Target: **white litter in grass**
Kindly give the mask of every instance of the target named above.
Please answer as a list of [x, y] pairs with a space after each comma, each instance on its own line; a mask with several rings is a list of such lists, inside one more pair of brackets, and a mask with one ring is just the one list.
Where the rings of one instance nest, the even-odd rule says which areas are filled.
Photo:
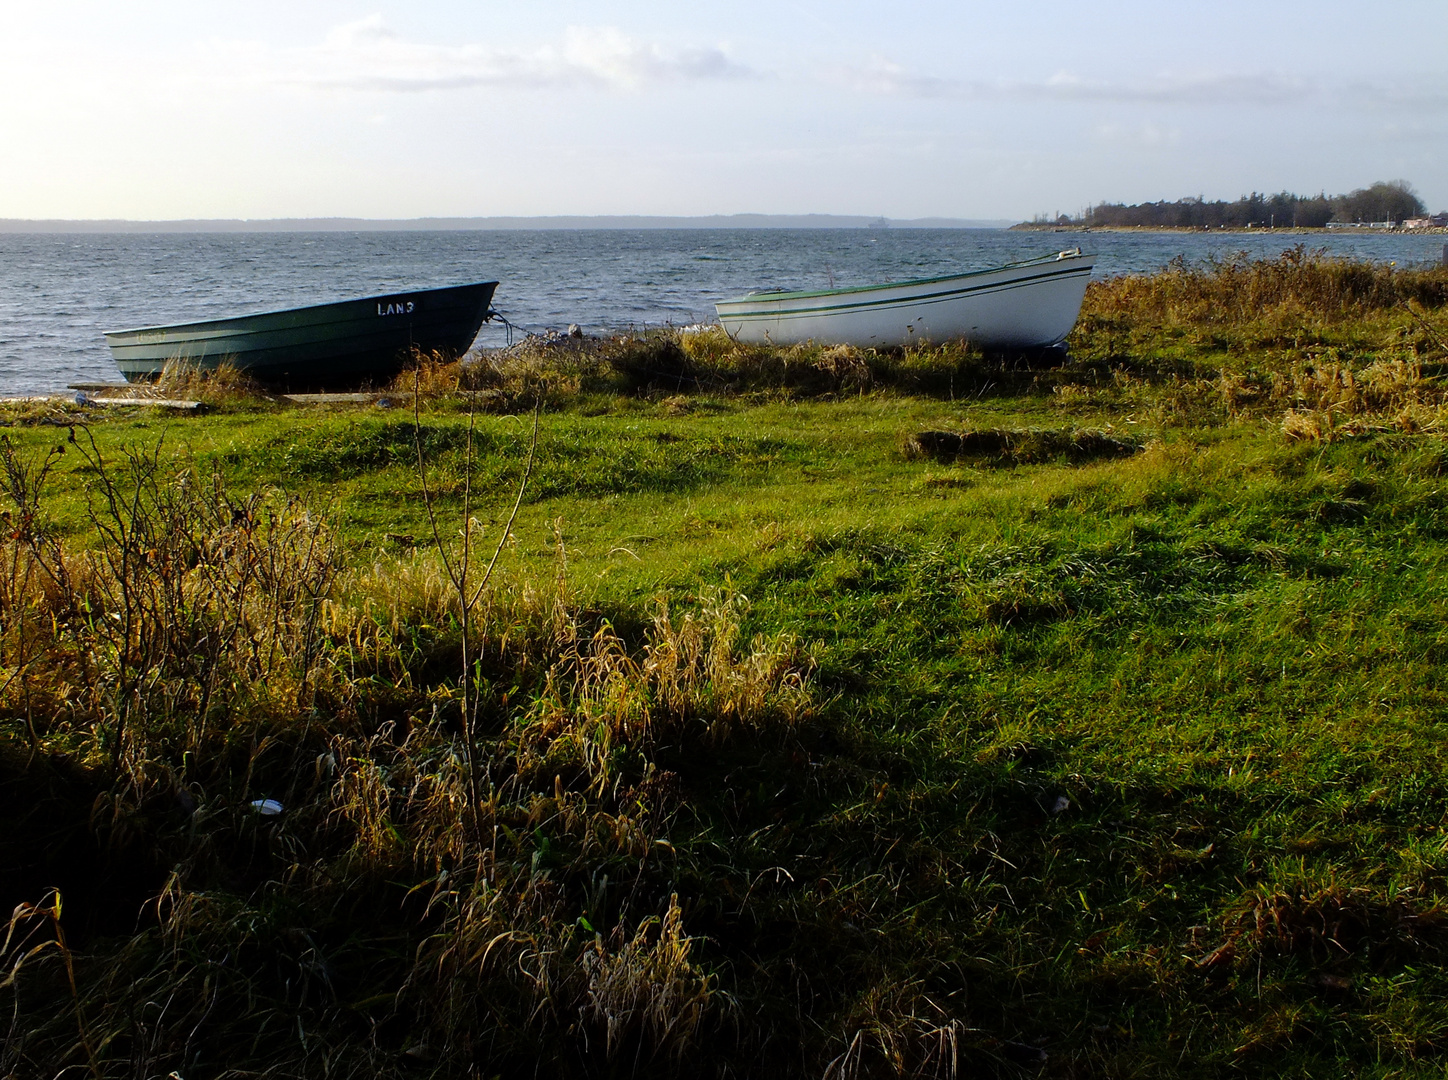
[[278, 801], [271, 799], [259, 799], [251, 801], [250, 805], [252, 809], [265, 816], [274, 816], [282, 814], [284, 810], [283, 805]]

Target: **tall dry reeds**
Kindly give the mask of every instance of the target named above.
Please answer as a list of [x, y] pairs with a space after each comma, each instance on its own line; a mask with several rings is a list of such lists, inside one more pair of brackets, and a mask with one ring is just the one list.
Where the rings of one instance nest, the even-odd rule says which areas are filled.
[[563, 406], [591, 394], [618, 394], [681, 399], [701, 395], [763, 394], [808, 397], [859, 393], [888, 388], [932, 394], [974, 393], [991, 380], [984, 377], [982, 352], [960, 342], [918, 345], [906, 350], [875, 350], [846, 345], [824, 346], [811, 343], [782, 347], [747, 345], [731, 339], [721, 328], [686, 333], [668, 330], [605, 339], [527, 338], [513, 346], [461, 361], [421, 356], [391, 387], [398, 393], [419, 389], [425, 397], [496, 411], [524, 410], [540, 400], [548, 408]]
[[504, 349], [477, 356], [454, 358], [439, 354], [418, 354], [389, 387], [395, 393], [419, 394], [430, 401], [454, 400], [463, 408], [494, 412], [508, 412], [532, 408], [537, 403], [554, 406], [572, 400], [582, 392], [607, 387], [608, 363], [600, 356], [598, 343], [573, 344], [571, 339], [562, 339], [569, 344], [531, 337]]
[[[190, 1074], [230, 1067], [312, 1074], [376, 1074], [421, 1065], [460, 1075], [480, 1063], [548, 1063], [569, 1071], [685, 1072], [736, 1011], [704, 956], [670, 868], [668, 831], [681, 803], [677, 748], [708, 755], [744, 738], [786, 742], [809, 708], [808, 663], [790, 639], [746, 634], [747, 603], [729, 591], [705, 591], [696, 603], [663, 604], [628, 638], [571, 604], [561, 558], [555, 578], [537, 585], [475, 571], [460, 581], [461, 550], [424, 550], [394, 563], [346, 571], [327, 520], [282, 492], [242, 494], [191, 468], [174, 469], [155, 445], [111, 452], [84, 430], [48, 456], [31, 457], [0, 441], [10, 505], [0, 606], [5, 719], [34, 714], [32, 766], [0, 761], [16, 790], [37, 790], [64, 746], [95, 854], [65, 879], [73, 934], [61, 939], [61, 899], [42, 887], [48, 854], [24, 854], [28, 875], [0, 887], [26, 903], [0, 956], [13, 1023], [2, 1063], [19, 1075], [79, 1068], [100, 1076]], [[64, 455], [80, 455], [91, 486], [89, 543], [68, 546], [45, 520], [50, 473]]]
[[741, 617], [747, 607], [741, 598], [718, 589], [705, 591], [697, 609], [680, 616], [661, 602], [655, 610], [639, 657], [606, 622], [588, 635], [573, 625], [558, 643], [557, 659], [545, 674], [543, 688], [525, 724], [517, 732], [518, 770], [523, 774], [542, 778], [561, 768], [582, 773], [593, 790], [605, 791], [618, 781], [616, 750], [622, 746], [647, 751], [664, 742], [685, 746], [717, 748], [737, 736], [757, 736], [772, 731], [776, 739], [785, 737], [808, 710], [807, 680], [811, 664], [788, 635], [742, 640]]
[[1395, 309], [1411, 303], [1437, 310], [1448, 303], [1448, 273], [1440, 267], [1409, 267], [1332, 257], [1324, 251], [1310, 251], [1300, 244], [1273, 259], [1254, 259], [1245, 252], [1210, 258], [1195, 266], [1179, 257], [1157, 273], [1126, 275], [1092, 283], [1084, 313], [1089, 317], [1128, 313], [1132, 318], [1218, 324], [1250, 323], [1276, 311], [1329, 317]]
[[274, 400], [266, 388], [249, 374], [226, 359], [213, 366], [203, 366], [187, 359], [168, 360], [156, 382], [131, 387], [131, 394], [143, 397], [196, 400], [213, 407], [256, 405]]
[[1269, 420], [1292, 438], [1329, 439], [1370, 430], [1435, 431], [1442, 426], [1445, 397], [1439, 381], [1448, 358], [1448, 334], [1441, 323], [1448, 300], [1448, 271], [1440, 267], [1406, 267], [1334, 258], [1298, 246], [1273, 259], [1253, 260], [1242, 253], [1191, 267], [1180, 259], [1158, 274], [1125, 276], [1090, 283], [1077, 327], [1070, 338], [1071, 366], [1055, 375], [1053, 402], [1063, 408], [1109, 403], [1136, 406], [1165, 424]]
[[[157, 738], [189, 751], [200, 750], [219, 717], [243, 704], [261, 711], [308, 707], [321, 643], [321, 613], [339, 566], [335, 540], [328, 526], [298, 500], [275, 491], [236, 496], [214, 475], [168, 471], [158, 447], [125, 449], [115, 460], [84, 430], [38, 462], [24, 460], [7, 441], [0, 448], [13, 524], [3, 548], [6, 579], [0, 594], [0, 647], [8, 651], [27, 713], [36, 669], [44, 666], [46, 687], [72, 686], [64, 702], [51, 701], [51, 710], [90, 730], [116, 771], [149, 755]], [[86, 551], [67, 551], [43, 519], [42, 492], [48, 473], [63, 451], [80, 456], [92, 481], [88, 515], [97, 543]]]
[[33, 751], [40, 747], [35, 721], [32, 668], [45, 667], [56, 646], [57, 628], [76, 617], [75, 592], [66, 551], [45, 519], [42, 504], [47, 478], [65, 450], [58, 445], [37, 459], [22, 457], [8, 437], [0, 437], [0, 476], [11, 505], [1, 512], [6, 526], [0, 548], [0, 701], [11, 701], [24, 718]]

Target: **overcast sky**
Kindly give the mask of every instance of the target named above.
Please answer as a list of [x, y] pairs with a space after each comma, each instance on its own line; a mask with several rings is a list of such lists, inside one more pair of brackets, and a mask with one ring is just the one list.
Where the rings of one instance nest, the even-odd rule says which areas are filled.
[[1448, 208], [1448, 0], [1395, 0], [1377, 5], [1326, 0], [1064, 2], [1056, 0], [803, 0], [584, 3], [567, 0], [412, 0], [408, 3], [331, 0], [0, 0], [0, 217], [131, 218], [595, 214], [832, 213], [1020, 219], [1110, 201], [1234, 197], [1251, 190], [1337, 193], [1381, 179], [1408, 178], [1434, 210]]

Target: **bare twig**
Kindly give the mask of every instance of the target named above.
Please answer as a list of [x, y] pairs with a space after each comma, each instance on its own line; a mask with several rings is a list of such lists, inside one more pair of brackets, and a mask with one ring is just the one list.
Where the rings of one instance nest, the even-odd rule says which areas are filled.
[[480, 694], [476, 685], [471, 641], [473, 613], [493, 574], [502, 551], [511, 535], [528, 485], [535, 460], [543, 395], [541, 385], [536, 393], [532, 435], [527, 459], [511, 513], [500, 535], [491, 559], [475, 585], [469, 582], [473, 551], [472, 484], [475, 460], [476, 405], [474, 396], [469, 396], [468, 425], [463, 464], [462, 543], [460, 552], [455, 559], [443, 537], [434, 494], [428, 482], [427, 460], [422, 438], [420, 371], [414, 371], [414, 438], [417, 455], [417, 468], [430, 527], [444, 570], [460, 608], [461, 652], [460, 708], [471, 804], [475, 810], [482, 804], [478, 779], [480, 765], [476, 727]]
[[1448, 352], [1448, 340], [1439, 332], [1438, 328], [1419, 311], [1416, 304], [1408, 303], [1405, 307], [1422, 328], [1440, 348]]

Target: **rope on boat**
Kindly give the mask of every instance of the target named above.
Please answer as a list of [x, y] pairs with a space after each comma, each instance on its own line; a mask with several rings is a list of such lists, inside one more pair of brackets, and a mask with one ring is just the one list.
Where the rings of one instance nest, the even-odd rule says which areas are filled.
[[508, 347], [513, 344], [515, 331], [522, 337], [530, 336], [534, 333], [523, 327], [513, 323], [501, 312], [490, 307], [485, 316], [484, 321], [499, 321], [506, 327], [506, 343]]

